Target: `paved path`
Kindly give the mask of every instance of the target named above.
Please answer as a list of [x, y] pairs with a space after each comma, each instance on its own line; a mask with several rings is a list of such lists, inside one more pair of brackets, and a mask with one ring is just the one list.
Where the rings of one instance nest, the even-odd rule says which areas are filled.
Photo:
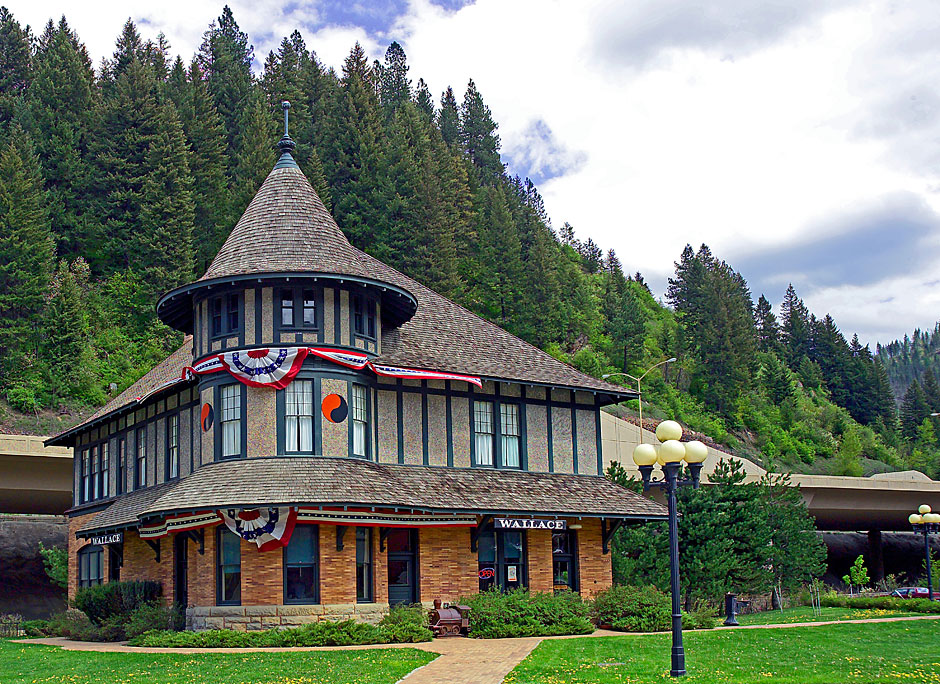
[[[66, 650], [81, 651], [149, 653], [232, 653], [371, 649], [378, 648], [414, 648], [438, 654], [438, 658], [411, 673], [401, 680], [403, 684], [500, 684], [508, 673], [519, 663], [544, 639], [565, 639], [591, 637], [626, 637], [625, 633], [597, 630], [593, 634], [555, 637], [537, 637], [487, 640], [463, 638], [446, 638], [420, 644], [388, 644], [332, 647], [204, 649], [184, 648], [158, 648], [130, 647], [123, 643], [82, 642], [58, 638], [17, 640], [18, 643], [37, 644], [61, 647]], [[717, 628], [737, 630], [826, 626], [830, 625], [925, 620], [940, 620], [940, 614], [923, 616], [891, 617], [863, 620], [847, 620], [751, 625]]]

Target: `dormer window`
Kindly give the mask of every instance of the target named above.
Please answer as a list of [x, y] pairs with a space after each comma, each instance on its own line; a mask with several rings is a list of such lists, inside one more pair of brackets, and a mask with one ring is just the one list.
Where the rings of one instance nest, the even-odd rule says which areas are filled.
[[240, 294], [230, 294], [210, 299], [209, 303], [211, 318], [211, 336], [215, 337], [236, 334], [240, 331], [241, 318], [240, 311]]
[[317, 314], [317, 300], [316, 291], [311, 288], [282, 288], [279, 295], [279, 323], [281, 329], [294, 329], [315, 330], [319, 328]]
[[353, 310], [354, 332], [356, 336], [375, 339], [376, 335], [376, 324], [375, 301], [361, 295], [353, 295]]

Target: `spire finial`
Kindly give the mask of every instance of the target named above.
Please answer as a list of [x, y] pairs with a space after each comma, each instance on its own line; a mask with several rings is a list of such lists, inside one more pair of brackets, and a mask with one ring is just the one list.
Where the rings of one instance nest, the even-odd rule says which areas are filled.
[[294, 150], [296, 145], [289, 135], [289, 121], [288, 114], [291, 104], [285, 100], [281, 104], [284, 114], [284, 133], [282, 137], [278, 142], [278, 147], [282, 155], [274, 168], [284, 168], [289, 167], [298, 168], [291, 154]]

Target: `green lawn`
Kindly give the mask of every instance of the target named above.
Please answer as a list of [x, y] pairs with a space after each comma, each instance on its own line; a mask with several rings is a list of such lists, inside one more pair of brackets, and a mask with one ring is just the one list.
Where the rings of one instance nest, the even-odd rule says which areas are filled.
[[879, 609], [858, 609], [827, 607], [822, 607], [819, 615], [814, 615], [811, 607], [795, 607], [781, 610], [768, 611], [738, 616], [737, 620], [742, 625], [773, 624], [784, 624], [806, 622], [864, 619], [874, 619], [886, 617], [899, 617], [916, 615], [916, 613]]
[[114, 684], [128, 682], [144, 684], [393, 684], [414, 669], [434, 659], [434, 654], [410, 648], [307, 652], [169, 654], [105, 653], [67, 651], [54, 647], [14, 643], [0, 639], [0, 681], [4, 684], [93, 684]]
[[[916, 684], [940, 684], [940, 620], [922, 620], [905, 622], [858, 624], [770, 629], [701, 631], [685, 634], [686, 667], [689, 675], [681, 680], [685, 684], [700, 684], [769, 682], [773, 684], [863, 684], [889, 682]], [[649, 684], [669, 681], [670, 638], [668, 634], [545, 640], [506, 679], [506, 684]]]

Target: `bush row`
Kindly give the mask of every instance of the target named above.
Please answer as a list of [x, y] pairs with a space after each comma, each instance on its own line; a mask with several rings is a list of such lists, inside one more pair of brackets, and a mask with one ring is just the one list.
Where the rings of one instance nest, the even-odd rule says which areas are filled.
[[[615, 585], [596, 596], [593, 602], [591, 614], [596, 624], [618, 631], [633, 632], [647, 632], [668, 631], [671, 627], [671, 597], [654, 586], [637, 586]], [[693, 612], [683, 614], [682, 621], [684, 629], [710, 629], [716, 626], [714, 612], [706, 603], [700, 603]]]
[[377, 626], [349, 620], [339, 622], [323, 621], [294, 628], [244, 632], [229, 630], [209, 630], [200, 632], [155, 630], [144, 633], [131, 639], [129, 643], [134, 646], [181, 648], [244, 648], [335, 646], [394, 643], [414, 643], [430, 641], [433, 633], [426, 625], [426, 617], [422, 606], [395, 607]]
[[907, 599], [889, 596], [847, 596], [828, 591], [820, 597], [820, 601], [823, 606], [857, 609], [883, 609], [922, 613], [940, 614], [940, 601], [932, 601], [926, 598], [917, 598]]
[[523, 588], [503, 593], [497, 590], [488, 591], [462, 598], [461, 603], [470, 606], [471, 636], [479, 638], [497, 638], [578, 634], [586, 634], [595, 631], [590, 619], [590, 605], [574, 592], [566, 591], [555, 594], [547, 593], [531, 593]]

